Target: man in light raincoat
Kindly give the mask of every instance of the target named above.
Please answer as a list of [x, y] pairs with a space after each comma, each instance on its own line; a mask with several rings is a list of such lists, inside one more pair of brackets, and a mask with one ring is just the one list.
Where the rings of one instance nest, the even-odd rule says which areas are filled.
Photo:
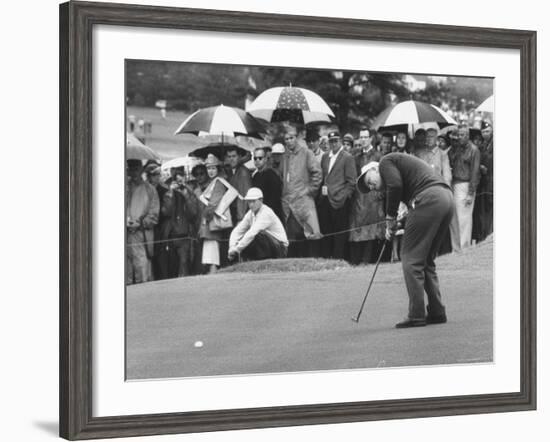
[[322, 179], [322, 173], [321, 168], [312, 151], [298, 142], [296, 128], [288, 125], [284, 138], [286, 150], [281, 164], [283, 181], [282, 204], [288, 238], [291, 242], [289, 249], [289, 256], [299, 256], [314, 255], [313, 249], [318, 248], [318, 241], [321, 237], [318, 218], [315, 205], [315, 198], [318, 192]]

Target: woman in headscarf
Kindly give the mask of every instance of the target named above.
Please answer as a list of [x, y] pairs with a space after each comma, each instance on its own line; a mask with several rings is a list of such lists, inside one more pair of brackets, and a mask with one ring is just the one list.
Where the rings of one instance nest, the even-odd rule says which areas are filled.
[[220, 174], [222, 168], [222, 164], [218, 158], [211, 154], [209, 154], [205, 162], [209, 182], [205, 189], [201, 194], [199, 198], [203, 204], [199, 234], [202, 241], [202, 264], [208, 266], [209, 273], [215, 273], [221, 264], [220, 256], [226, 256], [220, 249], [225, 238], [226, 240], [233, 225], [229, 208], [232, 201], [237, 197], [238, 193]]

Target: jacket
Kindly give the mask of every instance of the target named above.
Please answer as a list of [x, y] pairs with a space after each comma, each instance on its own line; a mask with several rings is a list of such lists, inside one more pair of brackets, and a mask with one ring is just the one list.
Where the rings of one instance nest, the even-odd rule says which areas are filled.
[[313, 152], [303, 146], [297, 145], [294, 151], [287, 150], [283, 156], [282, 165], [283, 188], [282, 197], [282, 207], [286, 221], [291, 212], [304, 230], [304, 234], [307, 239], [319, 239], [321, 235], [315, 204], [315, 198], [322, 180], [322, 172], [319, 163], [315, 158]]
[[343, 150], [340, 150], [332, 167], [329, 172], [330, 154], [326, 153], [322, 156], [321, 163], [321, 167], [323, 175], [323, 185], [327, 187], [329, 204], [336, 210], [343, 207], [348, 199], [352, 196], [355, 186], [357, 175], [355, 163], [353, 157], [348, 153]]

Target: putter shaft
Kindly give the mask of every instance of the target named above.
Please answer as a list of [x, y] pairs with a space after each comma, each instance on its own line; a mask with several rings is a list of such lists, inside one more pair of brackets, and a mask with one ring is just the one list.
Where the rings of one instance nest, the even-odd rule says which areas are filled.
[[379, 265], [387, 243], [387, 239], [385, 242], [384, 240], [383, 246], [376, 263], [375, 268], [365, 295], [362, 302], [360, 309], [356, 317], [351, 320], [357, 323], [358, 323], [364, 307], [366, 300], [371, 288]]

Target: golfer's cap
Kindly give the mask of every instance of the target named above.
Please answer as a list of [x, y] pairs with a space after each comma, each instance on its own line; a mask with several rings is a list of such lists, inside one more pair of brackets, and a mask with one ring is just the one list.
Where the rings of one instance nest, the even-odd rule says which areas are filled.
[[331, 139], [340, 138], [340, 134], [339, 131], [332, 131], [327, 134], [329, 140]]
[[285, 150], [284, 146], [280, 143], [276, 143], [271, 147], [271, 151], [272, 153], [281, 154], [285, 152]]
[[372, 161], [367, 164], [361, 168], [361, 173], [357, 179], [356, 184], [357, 189], [362, 193], [368, 193], [370, 190], [366, 185], [364, 181], [364, 177], [369, 170], [374, 169], [378, 169], [379, 165], [379, 163], [375, 161]]
[[438, 129], [434, 128], [435, 127], [431, 127], [426, 129], [426, 134], [431, 133], [435, 133], [437, 136], [439, 133]]
[[243, 200], [252, 201], [257, 200], [263, 198], [263, 193], [260, 188], [253, 187], [248, 190], [246, 195]]

